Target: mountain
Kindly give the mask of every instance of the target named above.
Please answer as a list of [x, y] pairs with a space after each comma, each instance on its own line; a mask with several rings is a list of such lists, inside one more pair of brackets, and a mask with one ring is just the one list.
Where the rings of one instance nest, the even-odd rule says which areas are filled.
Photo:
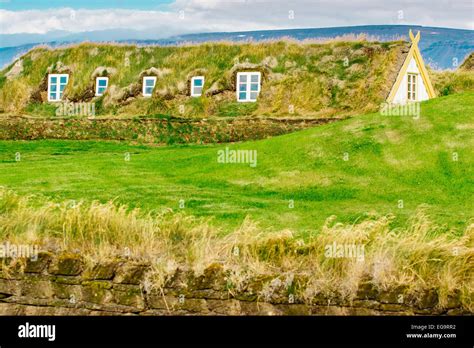
[[373, 25], [369, 26], [362, 26], [323, 28], [273, 30], [238, 32], [224, 32], [191, 34], [162, 38], [155, 32], [127, 30], [121, 29], [72, 33], [61, 31], [53, 32], [46, 35], [28, 34], [0, 35], [0, 66], [11, 63], [15, 57], [26, 52], [33, 46], [46, 43], [54, 47], [66, 44], [86, 41], [99, 42], [113, 41], [127, 43], [135, 43], [139, 45], [172, 45], [189, 42], [219, 41], [223, 40], [232, 41], [243, 41], [252, 40], [257, 41], [287, 37], [300, 40], [329, 38], [351, 34], [366, 34], [381, 41], [389, 41], [407, 37], [409, 29], [421, 32], [421, 40], [419, 45], [426, 62], [435, 69], [453, 69], [460, 65], [466, 56], [474, 50], [474, 31], [470, 30], [415, 26], [400, 25]]
[[67, 37], [71, 35], [71, 32], [67, 31], [61, 31], [51, 31], [46, 34], [31, 34], [27, 33], [7, 34], [0, 34], [0, 47], [11, 47], [22, 46], [28, 44], [42, 43], [60, 40], [68, 41]]
[[23, 45], [15, 47], [1, 47], [0, 50], [0, 67], [4, 68], [6, 66], [13, 62], [14, 59], [24, 54], [30, 50], [32, 48], [38, 44], [25, 44], [27, 45]]

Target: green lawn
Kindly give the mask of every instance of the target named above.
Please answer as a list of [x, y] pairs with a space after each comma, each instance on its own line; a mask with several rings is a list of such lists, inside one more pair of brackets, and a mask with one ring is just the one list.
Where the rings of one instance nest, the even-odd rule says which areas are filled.
[[[0, 141], [0, 184], [23, 194], [41, 193], [56, 200], [112, 200], [148, 210], [169, 207], [179, 211], [179, 200], [185, 200], [185, 212], [193, 215], [211, 217], [216, 225], [236, 227], [247, 215], [265, 227], [276, 229], [289, 228], [303, 232], [320, 228], [329, 216], [336, 215], [339, 221], [350, 222], [373, 215], [392, 213], [397, 216], [394, 224], [402, 224], [420, 205], [424, 205], [435, 221], [448, 227], [462, 229], [474, 214], [473, 196], [474, 190], [474, 92], [435, 99], [422, 104], [420, 118], [389, 116], [370, 114], [270, 139], [229, 145], [148, 147], [113, 142], [45, 141]], [[217, 162], [217, 151], [228, 146], [233, 149], [258, 150], [258, 164], [255, 169], [246, 164], [222, 164]], [[21, 153], [21, 161], [15, 161], [16, 152]], [[289, 208], [289, 200], [294, 200], [294, 208]], [[125, 160], [126, 152], [130, 152], [130, 161]], [[403, 208], [399, 208], [399, 200], [403, 200]]]

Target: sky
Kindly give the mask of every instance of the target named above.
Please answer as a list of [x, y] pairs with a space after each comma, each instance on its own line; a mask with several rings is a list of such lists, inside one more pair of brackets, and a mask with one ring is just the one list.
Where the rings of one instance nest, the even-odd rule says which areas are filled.
[[378, 24], [404, 24], [454, 28], [474, 30], [474, 0], [347, 0], [77, 0], [0, 0], [0, 34], [46, 34], [57, 31], [79, 32], [114, 29], [149, 31], [155, 33], [157, 38], [181, 34], [204, 32], [262, 30], [300, 28], [313, 28]]
[[63, 7], [79, 9], [79, 8], [94, 9], [111, 9], [116, 8], [129, 9], [152, 10], [161, 9], [174, 2], [174, 0], [136, 0], [132, 1], [128, 0], [0, 0], [0, 8], [13, 11], [38, 9], [43, 10], [53, 8], [63, 8]]

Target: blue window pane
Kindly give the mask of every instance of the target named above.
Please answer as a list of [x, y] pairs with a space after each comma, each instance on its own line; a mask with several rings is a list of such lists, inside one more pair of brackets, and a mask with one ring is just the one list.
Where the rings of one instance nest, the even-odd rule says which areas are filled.
[[146, 87], [145, 92], [145, 94], [152, 94], [153, 88], [151, 87]]
[[99, 87], [98, 90], [98, 94], [103, 94], [105, 92], [106, 88], [104, 87]]
[[50, 100], [55, 100], [56, 98], [56, 97], [55, 93], [50, 93]]
[[100, 80], [99, 81], [99, 86], [104, 87], [108, 86], [107, 85], [107, 80], [102, 79]]
[[57, 88], [57, 86], [58, 85], [54, 84], [50, 86], [50, 91], [52, 92], [56, 92]]
[[60, 85], [60, 89], [61, 93], [65, 88], [65, 85]]
[[51, 78], [51, 83], [55, 84], [56, 82], [57, 84], [57, 77], [53, 76]]
[[256, 84], [252, 83], [251, 86], [251, 91], [258, 91], [258, 84]]
[[239, 92], [240, 91], [246, 91], [247, 87], [245, 84], [240, 84]]
[[60, 83], [62, 84], [66, 84], [67, 82], [67, 77], [66, 76], [62, 76], [61, 78], [60, 76]]
[[59, 95], [60, 100], [61, 99], [63, 95], [63, 92], [60, 92]]
[[246, 94], [247, 96], [246, 92], [242, 92], [240, 93], [239, 94], [239, 100], [246, 100]]
[[154, 85], [154, 80], [150, 79], [147, 79], [145, 83], [146, 86], [149, 87], [153, 87]]
[[247, 82], [247, 75], [241, 75], [240, 78], [240, 82]]
[[203, 85], [203, 80], [201, 79], [195, 79], [194, 81], [194, 85], [198, 87], [204, 86]]
[[251, 82], [258, 82], [259, 76], [257, 75], [251, 75]]

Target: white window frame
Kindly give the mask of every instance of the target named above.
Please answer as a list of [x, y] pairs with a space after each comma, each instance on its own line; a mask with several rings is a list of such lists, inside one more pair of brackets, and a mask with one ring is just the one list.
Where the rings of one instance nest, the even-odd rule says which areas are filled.
[[[198, 97], [202, 96], [202, 92], [204, 88], [205, 81], [205, 77], [203, 76], [193, 76], [191, 80], [191, 96], [194, 97]], [[199, 80], [198, 79], [202, 80], [202, 86], [196, 86], [195, 85], [195, 80]], [[194, 90], [195, 88], [199, 88], [200, 87], [201, 89], [201, 93], [195, 93]]]
[[416, 73], [407, 73], [407, 100], [410, 101], [417, 101], [418, 99], [418, 74]]
[[[261, 89], [261, 72], [256, 71], [254, 72], [241, 72], [237, 73], [236, 84], [236, 93], [237, 101], [240, 102], [256, 102], [260, 93]], [[244, 99], [240, 99], [240, 94], [241, 76], [247, 76], [247, 81], [243, 84], [246, 84], [246, 98]], [[251, 91], [251, 76], [253, 75], [258, 75], [258, 87], [257, 91]], [[251, 92], [256, 92], [257, 94], [257, 98], [253, 99], [251, 97]]]
[[[157, 77], [155, 76], [144, 76], [143, 78], [142, 85], [143, 83], [142, 91], [142, 95], [145, 97], [151, 97], [153, 93], [154, 87], [155, 89]], [[146, 81], [148, 80], [152, 80], [154, 81], [153, 86], [152, 92], [150, 93], [145, 93], [147, 87], [146, 85]]]
[[[107, 77], [96, 77], [96, 81], [95, 96], [102, 96], [104, 94], [108, 87], [109, 78]], [[99, 93], [99, 81], [104, 80], [107, 82], [106, 83], [105, 89], [103, 93]]]
[[[60, 84], [61, 77], [66, 77], [66, 82], [67, 83], [63, 84], [65, 89], [69, 81], [69, 74], [48, 74], [48, 92], [47, 90], [48, 95], [47, 97], [49, 102], [60, 102], [62, 99], [61, 90], [60, 92], [61, 82]], [[52, 85], [51, 81], [53, 77], [57, 77], [56, 90], [57, 91], [53, 92], [55, 94], [55, 98], [53, 100], [51, 97], [51, 85]]]

